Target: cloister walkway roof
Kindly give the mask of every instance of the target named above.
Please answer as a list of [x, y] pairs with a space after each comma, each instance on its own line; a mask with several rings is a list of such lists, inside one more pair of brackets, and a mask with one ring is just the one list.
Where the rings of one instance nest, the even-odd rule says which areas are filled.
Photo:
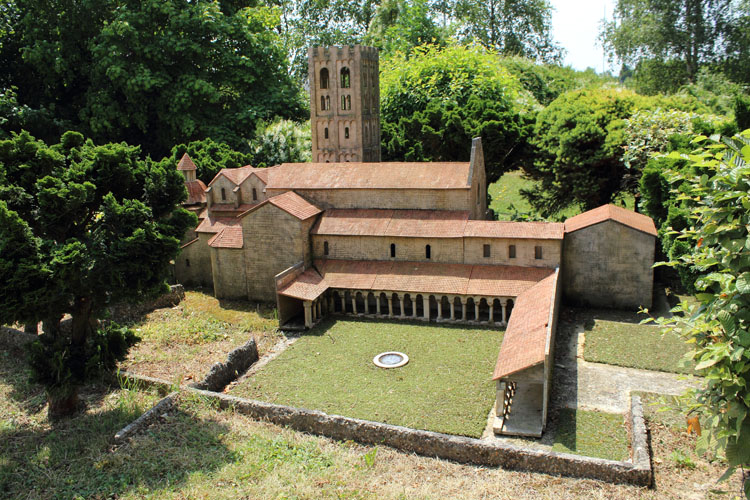
[[543, 279], [554, 273], [554, 269], [511, 266], [492, 266], [419, 262], [316, 260], [313, 268], [308, 269], [294, 280], [278, 290], [279, 294], [304, 300], [315, 300], [329, 288], [341, 289], [401, 292], [418, 294], [457, 295], [492, 297], [516, 297]]

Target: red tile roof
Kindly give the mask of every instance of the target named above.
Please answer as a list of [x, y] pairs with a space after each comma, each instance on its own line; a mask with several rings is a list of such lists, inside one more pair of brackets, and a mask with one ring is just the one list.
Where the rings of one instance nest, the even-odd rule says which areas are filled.
[[194, 238], [194, 239], [188, 242], [187, 242], [180, 246], [181, 249], [185, 248], [198, 241], [200, 239], [198, 238]]
[[609, 220], [613, 220], [627, 226], [650, 235], [657, 236], [657, 232], [653, 220], [649, 217], [615, 205], [608, 204], [567, 219], [565, 222], [565, 232], [568, 233]]
[[511, 297], [516, 296], [553, 272], [551, 269], [508, 266], [476, 266], [472, 265], [412, 262], [366, 261], [320, 260], [315, 265], [329, 287], [368, 290], [384, 290], [401, 292]]
[[514, 304], [509, 322], [504, 335], [493, 377], [496, 380], [543, 363], [548, 352], [548, 336], [552, 334], [549, 324], [556, 297], [557, 281], [559, 273], [555, 272], [528, 289], [518, 296]]
[[377, 209], [332, 209], [325, 212], [311, 233], [322, 235], [368, 236], [430, 237], [441, 238], [460, 238], [463, 234], [463, 229], [469, 216], [468, 212], [460, 211], [402, 210]]
[[279, 294], [304, 300], [314, 300], [327, 290], [328, 286], [324, 280], [315, 269], [308, 269], [294, 280], [278, 290]]
[[560, 223], [538, 222], [522, 222], [469, 220], [466, 225], [464, 235], [468, 237], [504, 238], [513, 239], [562, 239], [564, 234], [564, 224]]
[[183, 204], [191, 204], [206, 203], [206, 193], [205, 195], [206, 186], [203, 182], [199, 180], [194, 180], [196, 181], [185, 182], [185, 186], [187, 190], [188, 194], [187, 200]]
[[292, 191], [289, 191], [282, 194], [267, 199], [267, 202], [272, 204], [301, 220], [305, 220], [322, 212], [322, 210]]
[[285, 163], [270, 171], [267, 187], [269, 189], [469, 189], [469, 178], [470, 164], [466, 162], [418, 163], [395, 162], [386, 162], [382, 163]]
[[225, 227], [208, 241], [208, 246], [215, 248], [220, 248], [239, 249], [243, 248], [243, 234], [242, 227], [238, 225]]
[[253, 173], [265, 184], [269, 183], [268, 182], [268, 178], [270, 171], [277, 167], [269, 167], [267, 168], [257, 168]]
[[209, 184], [210, 187], [221, 176], [225, 177], [236, 185], [240, 185], [244, 180], [257, 170], [253, 167], [249, 165], [237, 168], [229, 168], [221, 169], [218, 174], [213, 178]]
[[202, 220], [195, 230], [196, 233], [217, 233], [226, 227], [237, 225], [239, 222], [237, 218], [233, 217], [215, 217], [208, 217]]
[[177, 170], [186, 171], [197, 170], [197, 167], [186, 152], [182, 157], [177, 166]]
[[240, 204], [236, 207], [232, 204], [221, 204], [213, 203], [208, 211], [213, 215], [219, 217], [236, 217], [259, 205], [257, 204]]

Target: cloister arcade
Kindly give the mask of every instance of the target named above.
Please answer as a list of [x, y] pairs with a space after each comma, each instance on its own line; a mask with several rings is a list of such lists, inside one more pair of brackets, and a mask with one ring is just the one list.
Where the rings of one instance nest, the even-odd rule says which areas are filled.
[[428, 293], [338, 289], [330, 289], [313, 300], [303, 300], [305, 326], [309, 328], [329, 314], [338, 314], [354, 316], [420, 320], [427, 321], [505, 326], [510, 315], [514, 304], [514, 297], [496, 297], [432, 294]]

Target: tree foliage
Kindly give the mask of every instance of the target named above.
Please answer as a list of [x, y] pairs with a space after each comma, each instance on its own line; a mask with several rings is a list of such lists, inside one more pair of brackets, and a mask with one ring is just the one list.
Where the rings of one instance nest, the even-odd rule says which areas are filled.
[[586, 210], [612, 202], [621, 191], [625, 167], [622, 161], [622, 146], [625, 141], [623, 121], [633, 113], [636, 103], [636, 97], [633, 93], [602, 89], [589, 89], [564, 93], [538, 114], [533, 134], [533, 143], [536, 149], [536, 160], [524, 166], [525, 175], [537, 182], [533, 190], [521, 192], [545, 218], [573, 205], [577, 205]]
[[[18, 91], [18, 103], [36, 108], [54, 110], [55, 119], [65, 126], [79, 129], [99, 142], [120, 141], [141, 145], [144, 151], [159, 156], [167, 154], [173, 145], [207, 137], [241, 148], [254, 129], [256, 121], [278, 115], [297, 118], [303, 115], [304, 104], [297, 88], [287, 74], [286, 59], [273, 28], [280, 22], [275, 10], [266, 6], [241, 7], [230, 3], [226, 13], [221, 8], [226, 2], [174, 0], [65, 0], [62, 4], [31, 0], [17, 0], [19, 23], [7, 51], [2, 47], [3, 56], [11, 58], [12, 64], [0, 72]], [[43, 138], [51, 142], [60, 130], [52, 127]]]
[[265, 167], [277, 165], [286, 162], [308, 162], [312, 160], [311, 143], [311, 127], [309, 122], [301, 124], [287, 120], [277, 120], [271, 123], [260, 122], [254, 138], [250, 145], [254, 167]]
[[215, 141], [208, 138], [203, 140], [177, 145], [172, 148], [170, 157], [173, 165], [177, 164], [186, 152], [194, 162], [197, 168], [196, 177], [207, 184], [224, 168], [236, 168], [253, 163], [253, 155], [234, 150], [228, 144]]
[[[667, 326], [680, 332], [694, 347], [691, 357], [695, 360], [697, 372], [704, 377], [705, 386], [696, 392], [695, 409], [704, 415], [706, 433], [697, 441], [700, 449], [714, 448], [725, 452], [729, 468], [723, 479], [728, 478], [738, 467], [750, 467], [750, 182], [750, 131], [719, 141], [717, 136], [709, 140], [704, 136], [699, 136], [693, 141], [704, 146], [689, 155], [672, 154], [671, 158], [687, 160], [691, 169], [670, 171], [672, 183], [690, 185], [679, 197], [691, 206], [690, 227], [682, 231], [682, 237], [694, 244], [689, 252], [680, 259], [681, 263], [689, 263], [699, 270], [701, 277], [696, 281], [698, 305], [684, 303], [677, 309], [685, 313], [667, 322]], [[750, 481], [745, 481], [744, 494], [750, 498]]]
[[432, 46], [419, 47], [408, 62], [404, 55], [397, 54], [381, 63], [381, 107], [383, 160], [430, 161], [466, 161], [469, 157], [472, 137], [482, 136], [488, 180], [495, 181], [504, 171], [516, 166], [526, 153], [526, 138], [530, 127], [528, 118], [522, 114], [523, 108], [518, 98], [520, 89], [518, 81], [499, 65], [496, 53], [475, 47], [450, 46], [444, 49]]
[[603, 23], [600, 39], [611, 56], [615, 55], [624, 62], [632, 65], [645, 60], [654, 60], [662, 63], [674, 60], [681, 61], [688, 80], [693, 82], [701, 65], [715, 60], [720, 53], [720, 45], [730, 26], [732, 0], [618, 0], [612, 21]]
[[427, 0], [385, 0], [378, 8], [372, 21], [364, 41], [369, 45], [378, 47], [384, 55], [400, 52], [407, 54], [411, 53], [416, 47], [426, 44], [444, 45], [447, 35], [447, 30], [441, 28], [434, 20]]
[[560, 62], [563, 53], [562, 48], [553, 41], [551, 34], [551, 5], [548, 0], [457, 0], [455, 4], [455, 16], [458, 22], [457, 33], [461, 40], [480, 43], [485, 47], [493, 49], [505, 55], [520, 56], [547, 62]]
[[[47, 386], [58, 391], [73, 391], [89, 359], [92, 336], [96, 330], [95, 321], [111, 301], [121, 299], [139, 300], [164, 290], [170, 263], [179, 249], [179, 242], [185, 230], [196, 223], [196, 217], [178, 206], [186, 195], [182, 177], [169, 159], [158, 162], [140, 159], [140, 148], [121, 144], [95, 145], [76, 132], [65, 133], [59, 144], [49, 146], [24, 132], [0, 143], [0, 284], [0, 323], [35, 323], [43, 319], [48, 342], [38, 351], [59, 357], [57, 365], [37, 364], [71, 372], [71, 377], [38, 374], [42, 380], [58, 380], [62, 386]], [[72, 315], [69, 333], [62, 332], [59, 325], [64, 314]]]

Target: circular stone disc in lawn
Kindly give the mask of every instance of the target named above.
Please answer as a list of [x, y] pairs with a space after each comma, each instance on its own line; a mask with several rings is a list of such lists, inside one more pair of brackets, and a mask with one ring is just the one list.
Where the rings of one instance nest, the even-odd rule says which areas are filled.
[[378, 354], [373, 359], [373, 363], [377, 366], [383, 368], [396, 368], [401, 367], [407, 364], [409, 360], [408, 356], [406, 354], [399, 352], [392, 351]]

